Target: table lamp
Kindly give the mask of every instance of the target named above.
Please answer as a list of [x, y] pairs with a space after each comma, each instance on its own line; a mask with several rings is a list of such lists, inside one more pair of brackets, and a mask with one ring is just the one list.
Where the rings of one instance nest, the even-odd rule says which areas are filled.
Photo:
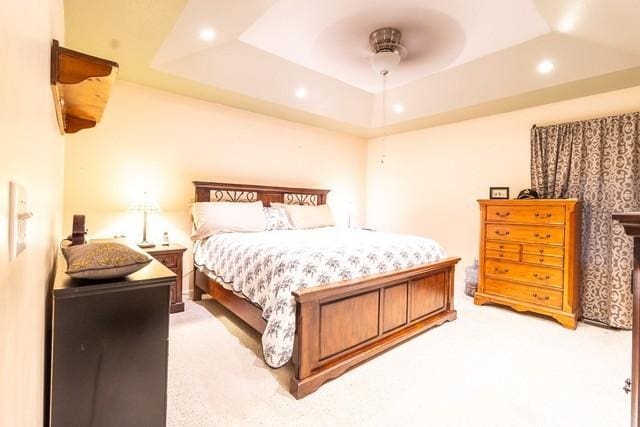
[[147, 217], [149, 212], [155, 212], [160, 211], [158, 204], [151, 198], [149, 196], [147, 192], [144, 192], [142, 199], [130, 205], [128, 210], [134, 212], [143, 212], [144, 220], [143, 230], [142, 241], [137, 244], [140, 248], [149, 248], [156, 247], [154, 243], [147, 241]]

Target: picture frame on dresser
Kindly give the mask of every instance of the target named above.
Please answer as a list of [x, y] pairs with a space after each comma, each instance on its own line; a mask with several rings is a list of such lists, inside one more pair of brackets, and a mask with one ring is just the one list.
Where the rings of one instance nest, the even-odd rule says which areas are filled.
[[489, 196], [489, 198], [493, 200], [500, 199], [508, 200], [510, 196], [510, 188], [508, 187], [490, 187]]

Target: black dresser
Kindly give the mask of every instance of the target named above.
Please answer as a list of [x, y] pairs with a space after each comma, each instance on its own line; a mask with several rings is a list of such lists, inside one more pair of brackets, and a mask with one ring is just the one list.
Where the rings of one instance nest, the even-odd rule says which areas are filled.
[[51, 337], [50, 425], [55, 427], [94, 426], [164, 426], [166, 422], [166, 407], [170, 287], [176, 283], [176, 275], [156, 260], [141, 270], [124, 278], [107, 281], [94, 281], [71, 279], [65, 274], [66, 262], [60, 255], [53, 290]]

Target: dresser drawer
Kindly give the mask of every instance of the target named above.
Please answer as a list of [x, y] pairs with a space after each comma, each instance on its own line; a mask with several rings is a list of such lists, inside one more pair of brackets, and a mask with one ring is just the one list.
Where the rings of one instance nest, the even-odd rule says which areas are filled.
[[176, 268], [178, 264], [178, 258], [176, 255], [172, 254], [166, 254], [168, 255], [160, 254], [153, 254], [153, 257], [167, 267], [171, 269], [172, 268]]
[[533, 286], [520, 284], [502, 280], [498, 280], [487, 278], [484, 281], [484, 293], [507, 297], [526, 302], [558, 309], [562, 309], [563, 296], [563, 292]]
[[546, 224], [565, 224], [565, 210], [564, 206], [530, 206], [495, 205], [493, 206], [487, 206], [486, 215], [486, 220], [490, 222], [512, 222], [523, 223]]
[[507, 224], [486, 224], [486, 238], [494, 240], [514, 241], [526, 243], [564, 244], [564, 229], [557, 227], [531, 226]]
[[523, 245], [523, 253], [529, 254], [562, 257], [564, 256], [564, 248], [562, 247], [553, 246], [533, 245]]
[[524, 253], [522, 256], [522, 261], [530, 263], [550, 266], [563, 267], [564, 263], [564, 259], [561, 257], [543, 255], [529, 254]]
[[485, 253], [486, 257], [491, 258], [495, 258], [509, 260], [520, 261], [520, 252], [513, 252], [501, 250], [497, 250], [487, 249]]
[[488, 241], [485, 246], [487, 249], [498, 250], [508, 251], [515, 252], [519, 252], [520, 250], [520, 246], [521, 245], [517, 244], [502, 242], [494, 242]]
[[563, 289], [563, 270], [559, 269], [533, 266], [512, 262], [487, 259], [485, 262], [485, 274], [506, 279], [516, 280], [534, 284], [554, 287]]

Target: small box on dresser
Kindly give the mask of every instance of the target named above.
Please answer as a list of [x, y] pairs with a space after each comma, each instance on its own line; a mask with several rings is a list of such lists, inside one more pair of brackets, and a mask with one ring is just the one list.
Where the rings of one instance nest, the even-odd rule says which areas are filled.
[[160, 262], [176, 274], [176, 283], [170, 289], [171, 294], [170, 295], [170, 313], [180, 312], [184, 311], [184, 303], [182, 299], [183, 259], [183, 255], [187, 248], [173, 243], [165, 246], [161, 245], [158, 245], [154, 247], [144, 249], [148, 254]]
[[518, 311], [527, 311], [550, 316], [567, 328], [575, 329], [581, 314], [580, 307], [580, 243], [581, 203], [575, 199], [529, 199], [525, 200], [479, 200], [481, 215], [479, 284], [474, 300], [475, 304], [495, 303], [509, 306]]

